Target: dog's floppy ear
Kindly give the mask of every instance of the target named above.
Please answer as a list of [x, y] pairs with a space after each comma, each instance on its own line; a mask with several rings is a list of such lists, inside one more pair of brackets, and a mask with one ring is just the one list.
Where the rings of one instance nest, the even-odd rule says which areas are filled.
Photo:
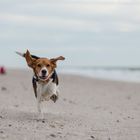
[[49, 60], [53, 62], [55, 63], [59, 60], [64, 60], [66, 59], [62, 56], [58, 56], [60, 57], [52, 58]]
[[51, 62], [53, 67], [56, 68], [57, 65], [56, 64], [57, 61], [60, 60], [64, 60], [66, 59], [62, 56], [58, 56], [60, 57], [52, 58], [50, 60]]
[[29, 51], [27, 50], [25, 54], [25, 58], [27, 63], [29, 67], [34, 68], [35, 60], [37, 59], [33, 58], [32, 57]]

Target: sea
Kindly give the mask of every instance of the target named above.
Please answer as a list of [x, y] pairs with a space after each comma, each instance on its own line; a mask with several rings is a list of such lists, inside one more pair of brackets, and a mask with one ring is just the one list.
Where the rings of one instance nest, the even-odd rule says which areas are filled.
[[118, 81], [133, 82], [140, 83], [140, 68], [120, 68], [114, 67], [116, 68], [108, 67], [66, 67], [58, 69], [59, 74], [60, 73], [67, 74], [77, 75], [91, 78], [95, 78], [99, 79], [108, 80]]

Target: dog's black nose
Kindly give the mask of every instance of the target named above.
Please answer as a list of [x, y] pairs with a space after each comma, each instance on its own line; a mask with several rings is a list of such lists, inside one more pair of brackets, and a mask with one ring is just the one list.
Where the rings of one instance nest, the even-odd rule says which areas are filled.
[[46, 70], [42, 70], [42, 75], [46, 75], [47, 71]]

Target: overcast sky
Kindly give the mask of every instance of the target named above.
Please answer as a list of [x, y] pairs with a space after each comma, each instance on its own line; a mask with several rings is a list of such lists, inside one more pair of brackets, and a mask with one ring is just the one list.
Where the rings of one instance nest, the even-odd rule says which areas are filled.
[[23, 60], [14, 54], [14, 50], [24, 51], [28, 48], [31, 52], [41, 56], [53, 57], [55, 56], [62, 55], [66, 56], [67, 60], [64, 64], [66, 65], [99, 66], [140, 66], [140, 0], [58, 0], [12, 0], [0, 0], [0, 63], [10, 67], [25, 66], [25, 64]]

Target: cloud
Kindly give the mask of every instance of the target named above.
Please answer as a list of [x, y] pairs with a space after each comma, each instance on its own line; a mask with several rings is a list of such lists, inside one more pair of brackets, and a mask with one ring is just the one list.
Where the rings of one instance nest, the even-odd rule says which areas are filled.
[[[129, 39], [130, 41], [132, 37], [130, 34], [140, 32], [140, 25], [139, 27], [140, 20], [139, 16], [140, 10], [140, 5], [130, 5], [130, 3], [134, 3], [134, 1], [128, 0], [118, 1], [120, 0], [112, 0], [104, 1], [106, 0], [92, 1], [88, 0], [78, 1], [80, 0], [74, 1], [64, 0], [59, 2], [57, 1], [43, 1], [45, 0], [37, 1], [30, 0], [28, 1], [19, 1], [15, 0], [9, 3], [4, 1], [0, 6], [0, 20], [1, 26], [0, 24], [1, 33], [0, 38], [1, 42], [8, 40], [12, 40], [8, 43], [11, 43], [16, 40], [16, 42], [20, 41], [27, 44], [31, 44], [36, 45], [37, 43], [42, 45], [47, 43], [53, 45], [55, 41], [59, 45], [69, 45], [67, 46], [85, 45], [90, 46], [103, 44], [106, 45], [108, 41], [110, 44], [116, 41], [115, 45], [118, 44], [118, 41], [121, 37], [123, 41], [125, 38], [123, 33], [128, 33]], [[132, 34], [136, 36], [138, 34]], [[127, 2], [128, 4], [123, 4]]]
[[58, 17], [41, 16], [31, 16], [25, 15], [27, 16], [15, 14], [0, 14], [0, 21], [4, 23], [15, 24], [18, 26], [18, 25], [31, 26], [37, 26], [41, 27], [41, 26], [49, 28], [56, 28], [54, 29], [58, 28], [63, 30], [63, 28], [66, 30], [70, 30], [68, 29], [75, 31], [87, 29], [97, 31], [98, 29], [96, 25], [97, 23], [93, 21], [92, 22], [84, 21], [86, 20], [66, 19]]

